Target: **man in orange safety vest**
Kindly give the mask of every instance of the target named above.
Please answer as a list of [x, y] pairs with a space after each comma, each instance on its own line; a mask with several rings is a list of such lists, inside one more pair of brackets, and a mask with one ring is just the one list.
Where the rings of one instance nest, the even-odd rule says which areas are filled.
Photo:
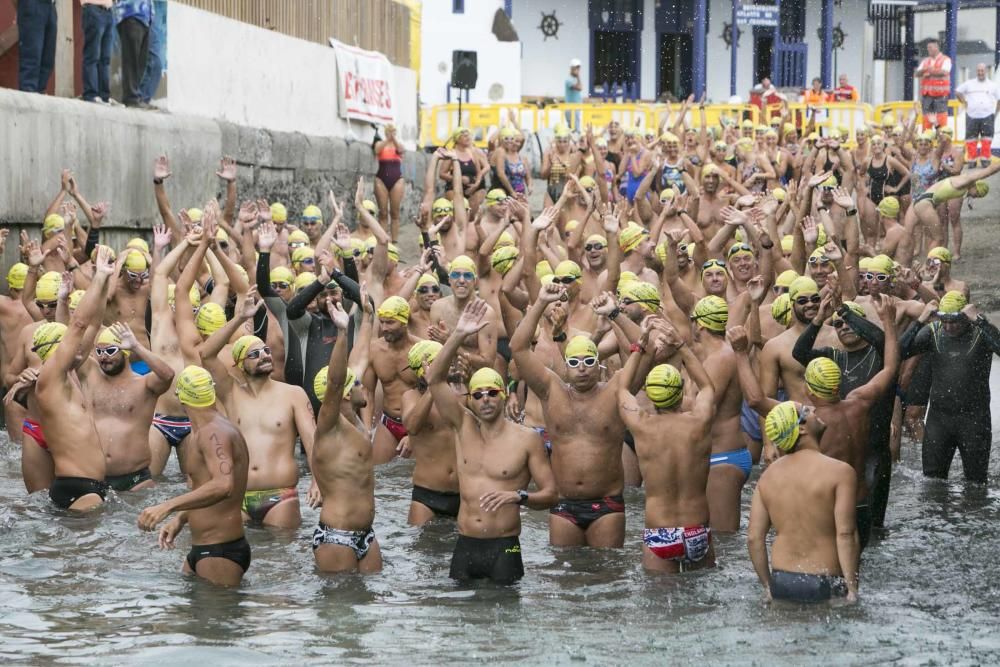
[[948, 117], [948, 101], [951, 91], [951, 74], [952, 64], [951, 59], [940, 51], [940, 43], [932, 38], [927, 44], [927, 57], [921, 61], [916, 75], [920, 80], [920, 91], [922, 103], [923, 119], [923, 127], [926, 129], [946, 126]]

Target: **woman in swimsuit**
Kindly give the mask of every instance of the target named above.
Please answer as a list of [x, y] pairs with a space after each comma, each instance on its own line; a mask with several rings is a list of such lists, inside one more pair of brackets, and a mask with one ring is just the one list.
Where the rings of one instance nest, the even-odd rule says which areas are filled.
[[619, 191], [629, 202], [633, 202], [636, 194], [651, 165], [652, 159], [652, 153], [644, 147], [638, 128], [631, 128], [626, 131], [624, 161], [622, 165]]
[[399, 225], [401, 201], [405, 191], [405, 184], [401, 172], [401, 162], [404, 149], [397, 137], [395, 124], [387, 124], [384, 129], [385, 138], [376, 142], [373, 147], [378, 163], [378, 169], [375, 176], [374, 189], [379, 211], [379, 221], [394, 242], [399, 238]]
[[[504, 188], [509, 196], [527, 197], [531, 190], [531, 179], [530, 170], [518, 153], [518, 146], [521, 135], [515, 128], [504, 127], [500, 133], [500, 143], [491, 156], [491, 163], [496, 179], [496, 184]], [[523, 145], [523, 141], [519, 143]]]
[[555, 129], [555, 142], [544, 152], [540, 174], [547, 182], [545, 201], [545, 206], [552, 206], [560, 197], [570, 174], [578, 177], [582, 162], [579, 152], [572, 150], [571, 136], [568, 127], [560, 126]]
[[752, 192], [764, 192], [770, 179], [774, 179], [776, 175], [774, 170], [766, 156], [757, 152], [752, 139], [744, 137], [737, 141], [735, 151], [737, 174], [741, 184]]
[[607, 140], [608, 148], [608, 152], [607, 159], [615, 165], [616, 172], [621, 173], [621, 160], [625, 150], [625, 137], [620, 123], [616, 120], [611, 120], [608, 125], [607, 132], [608, 136]]
[[[860, 178], [865, 184], [866, 197], [859, 201], [860, 218], [864, 237], [870, 240], [881, 237], [884, 232], [878, 228], [879, 215], [877, 207], [884, 197], [896, 194], [910, 179], [909, 171], [904, 164], [887, 153], [885, 138], [880, 134], [874, 134], [868, 143], [869, 149], [869, 156]], [[896, 186], [889, 186], [890, 178], [896, 174]]]
[[445, 190], [449, 193], [452, 189], [452, 171], [456, 164], [460, 170], [463, 186], [463, 194], [469, 201], [471, 211], [470, 215], [474, 217], [485, 197], [486, 191], [485, 175], [491, 169], [484, 153], [473, 145], [471, 131], [464, 127], [458, 127], [449, 141], [454, 147], [455, 160], [446, 160], [442, 161], [438, 177], [445, 182]]
[[[953, 130], [949, 125], [939, 130], [940, 179], [960, 174], [963, 170], [965, 165], [965, 152], [962, 146], [953, 143]], [[954, 231], [951, 235], [954, 240], [953, 250], [953, 260], [960, 259], [963, 236], [960, 218], [962, 207], [962, 199], [953, 199], [939, 206], [938, 213], [941, 221], [944, 241], [944, 247], [949, 247], [949, 230]]]

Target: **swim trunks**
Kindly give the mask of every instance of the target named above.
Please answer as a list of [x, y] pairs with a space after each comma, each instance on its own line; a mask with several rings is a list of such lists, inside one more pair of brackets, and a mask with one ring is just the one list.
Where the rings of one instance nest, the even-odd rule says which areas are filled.
[[846, 581], [840, 576], [801, 573], [778, 570], [773, 570], [771, 574], [770, 592], [773, 599], [791, 600], [798, 602], [815, 602], [828, 600], [834, 597], [844, 597], [847, 593]]
[[677, 528], [646, 528], [643, 532], [643, 542], [652, 553], [661, 559], [674, 561], [680, 563], [696, 563], [705, 558], [711, 546], [711, 529], [705, 525], [694, 526]]
[[240, 566], [245, 573], [251, 564], [251, 548], [244, 536], [226, 543], [206, 545], [192, 545], [186, 559], [191, 570], [197, 573], [197, 565], [200, 560], [211, 557], [224, 558], [229, 560]]
[[623, 440], [626, 445], [635, 453], [636, 449], [634, 436], [627, 428], [624, 433]]
[[740, 421], [741, 430], [749, 436], [753, 440], [758, 442], [763, 440], [759, 422], [759, 413], [752, 409], [744, 399], [741, 406]]
[[624, 513], [625, 508], [623, 495], [617, 495], [596, 499], [584, 500], [560, 498], [558, 503], [550, 510], [550, 514], [556, 515], [573, 523], [583, 530], [585, 530], [598, 519], [606, 515], [616, 513]]
[[185, 438], [190, 434], [192, 429], [190, 420], [185, 416], [171, 416], [158, 413], [155, 413], [151, 424], [161, 433], [171, 447], [178, 447]]
[[509, 337], [498, 337], [497, 342], [497, 352], [508, 364], [512, 359], [512, 351], [509, 344]]
[[457, 518], [460, 506], [460, 495], [458, 492], [436, 491], [415, 484], [412, 491], [411, 500], [424, 505], [433, 511], [435, 515]]
[[396, 440], [398, 444], [408, 433], [402, 422], [401, 418], [395, 418], [383, 412], [382, 415], [381, 422]]
[[108, 485], [104, 482], [88, 478], [72, 477], [57, 477], [53, 481], [49, 491], [49, 496], [53, 503], [62, 508], [67, 509], [80, 498], [86, 495], [95, 494], [105, 501], [108, 489]]
[[744, 447], [740, 449], [718, 453], [714, 453], [710, 455], [710, 466], [726, 464], [736, 466], [742, 470], [747, 480], [750, 476], [752, 467], [752, 458], [748, 449]]
[[295, 486], [287, 488], [246, 491], [243, 499], [242, 508], [243, 512], [250, 516], [251, 521], [256, 524], [262, 524], [268, 512], [281, 502], [285, 500], [298, 497]]
[[866, 501], [865, 503], [856, 505], [856, 525], [858, 532], [860, 550], [864, 550], [869, 542], [871, 534], [873, 516], [869, 505]]
[[312, 539], [312, 547], [314, 551], [323, 544], [327, 544], [347, 547], [352, 549], [357, 560], [361, 561], [367, 554], [371, 545], [376, 538], [372, 527], [359, 531], [342, 530], [331, 528], [320, 522], [314, 531]]
[[111, 475], [106, 476], [106, 483], [112, 489], [119, 492], [132, 490], [136, 486], [145, 481], [153, 479], [149, 467], [145, 467], [137, 471], [128, 474], [111, 476]]
[[129, 362], [132, 371], [140, 375], [147, 375], [152, 371], [146, 362], [138, 359]]
[[22, 433], [29, 436], [43, 449], [48, 450], [48, 446], [43, 434], [40, 424], [36, 421], [27, 418], [23, 420]]
[[512, 584], [524, 575], [520, 544], [517, 536], [494, 538], [475, 538], [463, 535], [459, 535], [451, 561], [449, 577], [461, 581], [467, 581], [473, 579], [488, 579], [496, 583], [504, 585]]

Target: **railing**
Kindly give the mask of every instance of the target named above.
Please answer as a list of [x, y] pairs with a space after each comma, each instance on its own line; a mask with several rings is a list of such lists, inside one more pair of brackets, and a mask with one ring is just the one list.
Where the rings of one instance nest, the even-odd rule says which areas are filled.
[[[904, 124], [917, 109], [917, 124], [922, 123], [923, 115], [919, 110], [919, 105], [911, 101], [902, 101], [883, 104], [875, 107], [873, 114], [873, 122], [880, 126], [885, 119], [891, 120], [893, 125]], [[964, 114], [960, 103], [956, 100], [949, 100], [948, 104], [951, 115], [949, 121], [957, 138], [964, 136]]]
[[298, 38], [326, 45], [330, 36], [347, 44], [384, 53], [394, 65], [407, 67], [411, 65], [410, 42], [411, 38], [410, 9], [392, 0], [174, 0], [182, 3], [236, 20]]

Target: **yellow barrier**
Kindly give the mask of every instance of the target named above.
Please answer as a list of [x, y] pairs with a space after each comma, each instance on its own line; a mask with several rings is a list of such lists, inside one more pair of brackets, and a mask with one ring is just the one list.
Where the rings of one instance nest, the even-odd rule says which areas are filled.
[[510, 124], [516, 115], [518, 127], [528, 132], [536, 132], [538, 128], [538, 116], [540, 108], [530, 105], [485, 105], [461, 104], [461, 119], [459, 119], [459, 105], [454, 103], [435, 106], [421, 111], [421, 129], [420, 142], [422, 146], [440, 146], [445, 144], [457, 127], [462, 126], [468, 127], [472, 134], [474, 145], [483, 148], [487, 147], [490, 134], [504, 125]]
[[[919, 102], [904, 101], [881, 104], [876, 107], [874, 113], [874, 124], [882, 126], [885, 119], [890, 120], [893, 126], [898, 125], [904, 125], [909, 118], [916, 112], [916, 120], [918, 127], [922, 126], [923, 118]], [[964, 132], [964, 123], [962, 105], [956, 100], [949, 100], [948, 105], [951, 115], [949, 122], [953, 129], [956, 137], [963, 136], [960, 132]]]
[[[836, 102], [813, 107], [815, 116], [814, 127], [826, 136], [830, 136], [833, 130], [843, 127], [848, 129], [849, 135], [848, 144], [856, 145], [857, 129], [871, 124], [873, 111], [871, 106], [863, 103], [843, 102]], [[801, 133], [808, 124], [809, 119], [806, 111], [811, 105], [796, 102], [787, 104], [790, 114], [790, 120]], [[776, 111], [780, 113], [781, 105], [770, 105], [768, 108], [769, 116]]]

